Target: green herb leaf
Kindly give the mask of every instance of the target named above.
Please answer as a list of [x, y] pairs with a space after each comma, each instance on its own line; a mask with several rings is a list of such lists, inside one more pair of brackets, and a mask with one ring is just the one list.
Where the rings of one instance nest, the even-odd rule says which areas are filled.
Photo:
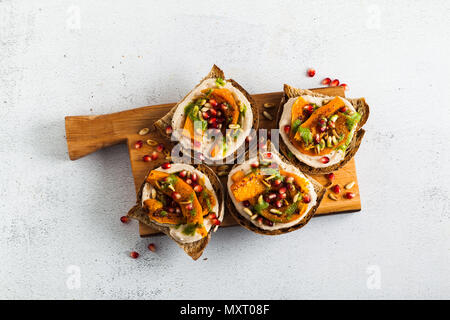
[[297, 131], [300, 126], [302, 122], [300, 119], [296, 119], [293, 123], [292, 128], [291, 127], [292, 132], [297, 132]]
[[220, 78], [217, 78], [216, 81], [215, 80], [217, 86], [220, 87], [224, 86], [225, 84], [225, 83], [224, 79]]
[[354, 112], [352, 115], [348, 116], [347, 117], [346, 125], [347, 125], [348, 130], [350, 130], [351, 131], [355, 125], [359, 122], [361, 118], [361, 114], [357, 113], [359, 112]]
[[309, 128], [305, 128], [300, 126], [299, 128], [298, 126], [298, 131], [302, 139], [306, 145], [310, 144], [312, 142], [312, 138], [313, 138], [312, 134]]
[[269, 207], [269, 203], [268, 203], [264, 201], [260, 202], [259, 202], [254, 205], [253, 208], [257, 213], [261, 213], [262, 211], [263, 210], [268, 208]]
[[163, 217], [168, 215], [168, 212], [163, 210], [163, 211], [160, 212], [160, 216], [164, 216]]

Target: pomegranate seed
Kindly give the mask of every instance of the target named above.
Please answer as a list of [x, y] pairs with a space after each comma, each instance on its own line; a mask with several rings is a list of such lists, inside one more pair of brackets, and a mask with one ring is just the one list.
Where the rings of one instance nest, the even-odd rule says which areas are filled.
[[210, 109], [209, 112], [211, 116], [216, 116], [217, 114], [217, 110], [213, 109]]
[[172, 207], [171, 207], [167, 209], [170, 213], [174, 213], [175, 211], [176, 210]]
[[319, 125], [322, 126], [326, 125], [327, 121], [327, 119], [325, 118], [320, 118], [318, 121]]
[[226, 111], [228, 108], [226, 104], [220, 104], [220, 108], [223, 112], [227, 112]]
[[258, 168], [259, 167], [259, 163], [252, 163], [251, 166], [253, 168]]
[[273, 226], [273, 222], [267, 219], [265, 219], [263, 220], [265, 225], [269, 226]]
[[243, 206], [245, 207], [249, 207], [250, 206], [250, 202], [247, 200], [246, 200], [242, 202]]
[[273, 181], [273, 185], [275, 186], [279, 186], [281, 183], [282, 182], [281, 179], [276, 179]]
[[158, 152], [162, 152], [164, 149], [165, 148], [163, 144], [161, 142], [156, 148], [156, 149]]
[[275, 205], [277, 208], [281, 208], [283, 204], [282, 200], [277, 200], [275, 203]]
[[288, 183], [288, 190], [293, 191], [297, 190], [296, 189], [294, 185], [295, 184], [290, 183], [289, 185]]
[[302, 200], [303, 200], [304, 203], [309, 203], [311, 200], [309, 195], [304, 195]]
[[185, 180], [186, 183], [190, 185], [192, 184], [192, 180], [189, 178]]
[[193, 206], [192, 203], [190, 203], [185, 206], [186, 210], [193, 210]]
[[289, 134], [291, 130], [291, 126], [289, 125], [285, 125], [284, 128], [284, 132], [287, 134]]
[[335, 87], [339, 85], [339, 80], [338, 79], [334, 79], [330, 84], [330, 86]]
[[286, 193], [280, 193], [277, 195], [279, 199], [285, 199], [287, 197]]
[[330, 173], [326, 175], [326, 178], [331, 181], [333, 181], [335, 177], [335, 174], [334, 173]]
[[215, 213], [210, 213], [209, 216], [210, 219], [216, 219], [217, 217]]
[[330, 159], [328, 157], [324, 156], [325, 157], [320, 158], [320, 160], [323, 164], [327, 164], [328, 163]]
[[187, 171], [185, 170], [181, 170], [183, 171], [179, 172], [179, 176], [182, 178], [185, 178], [187, 175]]
[[153, 151], [151, 155], [151, 159], [153, 160], [157, 160], [158, 158], [158, 153], [155, 151]]
[[342, 113], [345, 113], [347, 111], [347, 107], [345, 106], [342, 107], [338, 110]]
[[209, 102], [213, 108], [214, 107], [217, 106], [217, 103], [215, 99], [210, 99]]
[[311, 68], [310, 67], [307, 71], [307, 73], [309, 77], [313, 77], [314, 76], [316, 72], [315, 69]]
[[131, 258], [136, 259], [139, 257], [139, 253], [135, 251], [132, 251], [130, 254]]
[[139, 149], [143, 146], [143, 142], [144, 141], [140, 140], [136, 142], [135, 145], [135, 149]]
[[272, 153], [268, 152], [265, 154], [265, 158], [271, 159], [272, 157]]
[[209, 112], [202, 112], [202, 115], [203, 119], [208, 119], [210, 117], [208, 113]]
[[191, 178], [193, 182], [196, 182], [198, 180], [198, 176], [195, 172], [191, 174]]
[[304, 106], [304, 110], [311, 113], [312, 112], [314, 111], [314, 107], [310, 104]]
[[150, 155], [147, 155], [143, 156], [143, 161], [146, 162], [150, 162], [151, 160], [151, 156]]
[[315, 134], [314, 136], [314, 140], [315, 144], [319, 144], [320, 142], [320, 135], [319, 134]]
[[293, 178], [295, 177], [290, 176], [286, 178], [286, 183], [291, 184], [293, 183], [295, 179]]
[[352, 192], [346, 192], [344, 196], [346, 199], [353, 199], [355, 196], [356, 195]]
[[154, 243], [150, 243], [148, 246], [148, 249], [153, 252], [157, 251], [156, 250], [155, 244]]
[[349, 90], [348, 89], [348, 85], [344, 83], [339, 85], [344, 88], [345, 91]]
[[127, 216], [122, 216], [121, 218], [120, 216], [120, 221], [123, 223], [128, 223], [129, 219]]
[[331, 189], [334, 193], [339, 194], [341, 190], [340, 186], [338, 185], [334, 185]]
[[221, 224], [221, 223], [218, 219], [214, 219], [213, 218], [212, 223], [217, 226]]
[[327, 127], [325, 126], [321, 127], [320, 126], [319, 130], [321, 133], [325, 132], [327, 129]]
[[175, 207], [175, 212], [178, 214], [182, 213], [181, 212], [181, 210], [178, 206], [176, 209]]
[[203, 188], [201, 185], [197, 185], [194, 187], [194, 191], [198, 193], [201, 192], [202, 192]]
[[209, 125], [210, 124], [215, 124], [217, 122], [217, 118], [215, 117], [211, 118], [208, 120]]
[[286, 187], [282, 187], [277, 191], [281, 194], [282, 194], [286, 193], [287, 189]]
[[260, 224], [264, 223], [263, 222], [263, 218], [261, 217], [259, 217], [255, 220]]
[[172, 195], [171, 195], [174, 200], [177, 200], [181, 199], [181, 194], [177, 192], [172, 192]]
[[166, 134], [168, 135], [172, 134], [173, 130], [171, 126], [167, 126], [166, 129]]
[[331, 79], [330, 78], [326, 78], [322, 80], [321, 84], [324, 85], [329, 85], [331, 83]]
[[160, 166], [164, 169], [168, 169], [171, 168], [171, 164], [168, 162], [164, 163]]

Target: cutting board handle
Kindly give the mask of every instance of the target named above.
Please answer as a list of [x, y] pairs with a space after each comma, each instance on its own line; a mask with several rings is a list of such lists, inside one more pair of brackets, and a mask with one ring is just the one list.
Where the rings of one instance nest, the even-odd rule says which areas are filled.
[[115, 113], [110, 115], [90, 116], [69, 116], [65, 117], [66, 136], [68, 147], [69, 157], [71, 160], [75, 160], [94, 152], [100, 149], [120, 143], [128, 139], [122, 134], [118, 134], [114, 129], [114, 120], [116, 117]]

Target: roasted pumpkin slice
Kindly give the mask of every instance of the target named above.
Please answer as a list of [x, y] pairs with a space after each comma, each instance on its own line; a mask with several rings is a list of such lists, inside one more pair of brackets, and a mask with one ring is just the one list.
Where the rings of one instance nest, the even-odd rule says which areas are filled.
[[297, 204], [292, 204], [288, 206], [285, 206], [277, 210], [283, 213], [281, 214], [276, 214], [271, 212], [267, 209], [262, 210], [258, 213], [267, 219], [273, 222], [282, 223], [287, 223], [295, 220], [299, 218], [307, 211], [308, 205], [300, 202], [295, 203]]
[[163, 206], [161, 202], [155, 199], [148, 199], [144, 201], [144, 207], [147, 208], [149, 218], [159, 223], [164, 224], [170, 224], [174, 225], [186, 223], [186, 219], [181, 213], [171, 212], [166, 211], [162, 210]]
[[203, 185], [203, 190], [198, 197], [198, 199], [203, 209], [203, 216], [207, 215], [212, 209], [216, 204], [216, 202], [215, 197], [214, 197], [212, 192], [204, 187]]
[[233, 95], [230, 90], [222, 88], [223, 89], [214, 89], [211, 95], [218, 103], [226, 102], [231, 107], [225, 111], [226, 116], [227, 118], [231, 117], [231, 124], [237, 124], [239, 117], [239, 108], [235, 100]]
[[295, 128], [296, 127], [295, 122], [301, 118], [302, 118], [303, 113], [303, 109], [308, 103], [306, 100], [301, 97], [298, 97], [296, 101], [293, 104], [291, 110], [291, 128]]
[[[187, 223], [193, 225], [197, 225], [197, 232], [204, 237], [208, 234], [203, 224], [203, 215], [202, 208], [192, 187], [181, 179], [172, 175], [172, 187], [176, 190], [174, 191], [169, 188], [161, 188], [164, 183], [164, 179], [171, 176], [167, 173], [155, 170], [152, 170], [147, 178], [147, 182], [148, 182], [163, 192], [167, 195], [171, 196], [173, 192], [179, 193], [181, 197], [175, 200], [180, 206]], [[189, 202], [192, 204], [192, 209], [188, 209], [186, 203]]]
[[300, 189], [302, 193], [307, 193], [309, 192], [308, 188], [308, 184], [307, 180], [293, 173], [282, 170], [280, 170], [280, 174], [285, 177], [293, 177], [294, 179], [294, 184]]
[[186, 118], [183, 130], [183, 135], [192, 139], [194, 138], [194, 124], [188, 115]]
[[240, 202], [254, 198], [260, 195], [266, 190], [266, 186], [261, 181], [264, 176], [253, 173], [250, 174], [236, 182], [231, 185], [230, 189], [237, 202]]

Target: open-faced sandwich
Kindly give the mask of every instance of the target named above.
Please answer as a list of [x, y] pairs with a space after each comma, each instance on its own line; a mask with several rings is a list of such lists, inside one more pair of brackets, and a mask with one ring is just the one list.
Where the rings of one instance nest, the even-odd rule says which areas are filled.
[[338, 96], [328, 96], [308, 90], [298, 89], [285, 85], [284, 94], [279, 111], [279, 124], [281, 139], [280, 148], [284, 155], [295, 164], [304, 172], [312, 174], [326, 173], [334, 171], [345, 165], [356, 153], [362, 140], [365, 131], [361, 129], [369, 117], [369, 108], [364, 98], [356, 99], [348, 99]]
[[[232, 157], [239, 148], [245, 144], [245, 139], [249, 134], [252, 127], [257, 130], [258, 122], [258, 113], [257, 108], [251, 97], [238, 83], [231, 79], [225, 79], [224, 72], [214, 65], [209, 74], [183, 99], [164, 117], [154, 124], [166, 136], [172, 132], [172, 139], [180, 142], [183, 150], [190, 152], [194, 150], [194, 154], [201, 155], [211, 162], [215, 162], [222, 159]], [[168, 134], [166, 127], [172, 128]]]
[[200, 257], [210, 238], [211, 232], [216, 230], [223, 218], [224, 212], [224, 195], [220, 181], [213, 171], [208, 167], [201, 164], [195, 167], [184, 164], [174, 164], [166, 163], [150, 171], [143, 184], [138, 195], [137, 204], [129, 211], [128, 216], [168, 235], [195, 260]]
[[306, 176], [297, 168], [281, 159], [279, 155], [273, 152], [268, 152], [259, 157], [255, 157], [233, 167], [228, 177], [227, 187], [232, 203], [227, 203], [230, 211], [234, 217], [240, 224], [248, 229], [261, 234], [274, 235], [290, 232], [298, 229], [305, 225], [314, 214], [322, 199], [325, 191], [321, 185], [310, 177]]

